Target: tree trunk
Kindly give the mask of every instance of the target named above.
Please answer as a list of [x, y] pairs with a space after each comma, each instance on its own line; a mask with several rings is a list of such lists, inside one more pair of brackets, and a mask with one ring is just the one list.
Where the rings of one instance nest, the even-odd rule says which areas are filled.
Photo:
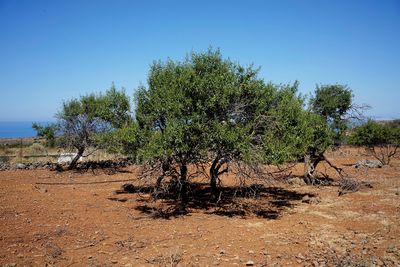
[[83, 154], [85, 149], [83, 148], [79, 148], [78, 151], [77, 155], [74, 158], [71, 162], [69, 166], [68, 165], [68, 170], [71, 170], [75, 168], [79, 159], [81, 158]]
[[162, 169], [162, 173], [157, 179], [155, 189], [155, 193], [157, 193], [161, 191], [161, 185], [162, 181], [167, 174], [167, 173], [170, 169], [170, 161], [168, 160], [164, 161], [163, 161], [161, 165]]
[[187, 188], [187, 177], [188, 169], [186, 164], [182, 164], [180, 168], [180, 176], [179, 180], [180, 188], [180, 192], [181, 209], [182, 207], [184, 211], [185, 209], [185, 207], [188, 201]]
[[219, 194], [217, 186], [217, 182], [219, 170], [217, 168], [218, 159], [216, 158], [213, 162], [210, 168], [210, 185], [211, 189], [212, 197], [213, 200], [217, 200]]
[[304, 179], [305, 183], [309, 185], [313, 185], [315, 182], [315, 171], [318, 164], [321, 160], [322, 159], [321, 156], [312, 155], [310, 154], [306, 154], [304, 157]]

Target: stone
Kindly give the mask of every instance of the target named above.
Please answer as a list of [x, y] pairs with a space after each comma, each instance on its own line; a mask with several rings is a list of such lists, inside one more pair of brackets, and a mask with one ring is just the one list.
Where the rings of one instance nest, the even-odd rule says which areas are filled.
[[21, 163], [18, 163], [16, 166], [17, 169], [25, 169], [26, 167], [26, 165]]
[[253, 266], [254, 265], [254, 261], [250, 260], [249, 259], [246, 263], [246, 266]]
[[[60, 164], [67, 164], [71, 163], [73, 159], [77, 156], [77, 153], [61, 153], [58, 158], [57, 163]], [[80, 158], [79, 161], [82, 161], [82, 158]]]
[[370, 168], [380, 168], [384, 165], [378, 160], [360, 160], [355, 164], [355, 168], [360, 168], [358, 167], [364, 166]]

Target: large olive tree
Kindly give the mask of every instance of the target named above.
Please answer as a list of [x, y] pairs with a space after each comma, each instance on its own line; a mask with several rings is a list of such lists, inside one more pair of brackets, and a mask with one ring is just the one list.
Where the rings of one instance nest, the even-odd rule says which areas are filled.
[[261, 79], [257, 78], [257, 71], [250, 67], [246, 68], [228, 59], [223, 59], [218, 50], [209, 50], [204, 53], [193, 53], [182, 62], [176, 62], [169, 60], [165, 63], [155, 62], [151, 67], [148, 80], [148, 87], [139, 88], [136, 98], [136, 121], [141, 137], [141, 144], [137, 149], [139, 157], [152, 166], [159, 169], [157, 186], [165, 176], [170, 176], [177, 186], [181, 200], [185, 202], [188, 178], [195, 170], [191, 174], [188, 166], [196, 166], [210, 163], [208, 176], [212, 190], [212, 197], [216, 198], [218, 194], [217, 183], [219, 176], [223, 173], [227, 172], [229, 163], [233, 161], [248, 161], [255, 135], [260, 134], [260, 127], [255, 125], [257, 118], [261, 110], [260, 106], [267, 103], [263, 102], [269, 92], [274, 90], [273, 86], [267, 86]]

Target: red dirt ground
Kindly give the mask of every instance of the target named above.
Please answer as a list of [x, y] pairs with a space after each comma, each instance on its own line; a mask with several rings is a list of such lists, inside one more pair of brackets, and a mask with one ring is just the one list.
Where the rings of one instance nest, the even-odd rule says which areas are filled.
[[[238, 199], [233, 209], [241, 207], [261, 207], [264, 212], [234, 216], [234, 212], [211, 207], [191, 206], [187, 215], [166, 218], [154, 218], [154, 207], [160, 206], [161, 201], [147, 203], [148, 194], [114, 194], [128, 180], [137, 185], [137, 168], [133, 167], [111, 174], [98, 170], [84, 173], [70, 172], [59, 173], [45, 170], [0, 171], [0, 265], [5, 266], [244, 266], [252, 261], [255, 266], [346, 266], [397, 266], [400, 262], [400, 160], [394, 160], [391, 164], [380, 169], [356, 169], [350, 165], [366, 157], [354, 149], [343, 149], [328, 155], [329, 159], [358, 180], [370, 183], [374, 188], [363, 187], [357, 192], [338, 196], [338, 186], [309, 186], [279, 182], [268, 182], [266, 192], [257, 199]], [[301, 175], [301, 165], [295, 168], [293, 174]], [[303, 199], [307, 193], [313, 201], [308, 203]], [[221, 181], [229, 180], [231, 176], [224, 176]], [[334, 173], [328, 170], [334, 178]]]

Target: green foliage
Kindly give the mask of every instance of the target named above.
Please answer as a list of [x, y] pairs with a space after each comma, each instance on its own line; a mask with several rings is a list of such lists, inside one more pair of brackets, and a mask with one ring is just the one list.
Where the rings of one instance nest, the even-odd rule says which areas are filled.
[[162, 164], [164, 170], [177, 175], [182, 183], [186, 178], [188, 165], [209, 162], [213, 162], [210, 172], [213, 182], [220, 173], [220, 168], [231, 161], [249, 161], [254, 159], [251, 146], [255, 136], [260, 134], [260, 129], [255, 126], [256, 117], [262, 114], [271, 100], [269, 99], [274, 93], [275, 88], [271, 85], [265, 85], [263, 81], [257, 77], [258, 70], [251, 67], [245, 68], [227, 59], [223, 59], [219, 51], [211, 49], [204, 53], [193, 53], [182, 62], [176, 62], [169, 60], [165, 62], [154, 62], [150, 69], [148, 81], [148, 88], [142, 86], [136, 92], [136, 120], [139, 131], [140, 141], [135, 144], [138, 145], [137, 156], [145, 161], [160, 161], [167, 164]]
[[368, 152], [377, 159], [384, 165], [390, 164], [390, 159], [397, 155], [397, 151], [400, 146], [400, 129], [397, 125], [392, 123], [384, 124], [378, 123], [370, 119], [368, 122], [360, 126], [353, 129], [352, 133], [349, 138], [348, 142], [351, 144], [361, 146], [365, 146]]
[[301, 96], [297, 95], [297, 82], [292, 86], [288, 85], [280, 88], [275, 97], [275, 106], [269, 110], [270, 124], [263, 137], [263, 147], [265, 150], [265, 156], [266, 162], [274, 164], [281, 164], [285, 162], [296, 161], [303, 158], [305, 154], [319, 155], [324, 153], [333, 143], [332, 136], [332, 132], [327, 123], [322, 117], [317, 114], [304, 110], [304, 100]]
[[381, 124], [376, 122], [372, 120], [370, 120], [363, 125], [355, 128], [349, 138], [348, 142], [354, 145], [365, 146], [371, 148], [375, 146], [386, 145], [391, 145], [400, 146], [400, 128], [396, 127], [392, 127], [390, 124]]
[[37, 136], [45, 138], [45, 143], [46, 147], [55, 147], [56, 145], [56, 137], [57, 125], [55, 124], [51, 124], [44, 126], [42, 126], [37, 123], [33, 123], [32, 126], [33, 129], [37, 132]]
[[310, 104], [311, 110], [315, 113], [321, 115], [329, 124], [332, 129], [335, 133], [335, 138], [337, 142], [340, 142], [343, 134], [347, 127], [346, 115], [348, 115], [348, 113], [352, 108], [352, 102], [353, 98], [352, 91], [348, 87], [343, 85], [336, 84], [334, 85], [325, 85], [317, 86], [314, 97], [311, 99]]
[[130, 99], [126, 94], [124, 88], [120, 91], [117, 90], [114, 84], [112, 84], [112, 87], [106, 91], [105, 95], [98, 96], [99, 106], [98, 110], [96, 115], [103, 120], [109, 122], [112, 126], [112, 127], [116, 129], [121, 128], [127, 124], [131, 123], [132, 119], [130, 112], [131, 108], [130, 103]]
[[303, 139], [301, 139], [303, 118], [302, 119], [303, 107], [303, 99], [297, 95], [297, 83], [292, 86], [287, 85], [280, 88], [275, 95], [272, 107], [267, 108], [268, 120], [269, 124], [263, 135], [263, 145], [265, 160], [268, 163], [277, 164], [281, 164], [288, 161], [295, 161], [303, 152]]
[[60, 137], [61, 143], [64, 146], [71, 149], [75, 149], [79, 152], [69, 168], [73, 168], [77, 161], [88, 147], [105, 147], [111, 150], [116, 148], [110, 147], [116, 144], [112, 141], [120, 134], [117, 130], [126, 126], [131, 122], [129, 97], [122, 91], [117, 91], [114, 85], [104, 94], [91, 94], [72, 99], [63, 103], [61, 111], [56, 115], [57, 119], [57, 132]]
[[304, 124], [301, 126], [303, 127], [301, 131], [302, 135], [301, 139], [303, 140], [303, 152], [313, 155], [322, 155], [326, 150], [332, 146], [334, 141], [333, 139], [334, 135], [326, 121], [316, 114], [309, 112], [305, 111], [303, 114], [304, 118]]
[[138, 153], [141, 149], [143, 142], [142, 138], [145, 136], [139, 129], [137, 123], [131, 120], [131, 122], [119, 128], [99, 134], [95, 136], [96, 143], [101, 144], [105, 148], [111, 153], [117, 153], [125, 155], [129, 155], [135, 162], [141, 162], [143, 153]]

